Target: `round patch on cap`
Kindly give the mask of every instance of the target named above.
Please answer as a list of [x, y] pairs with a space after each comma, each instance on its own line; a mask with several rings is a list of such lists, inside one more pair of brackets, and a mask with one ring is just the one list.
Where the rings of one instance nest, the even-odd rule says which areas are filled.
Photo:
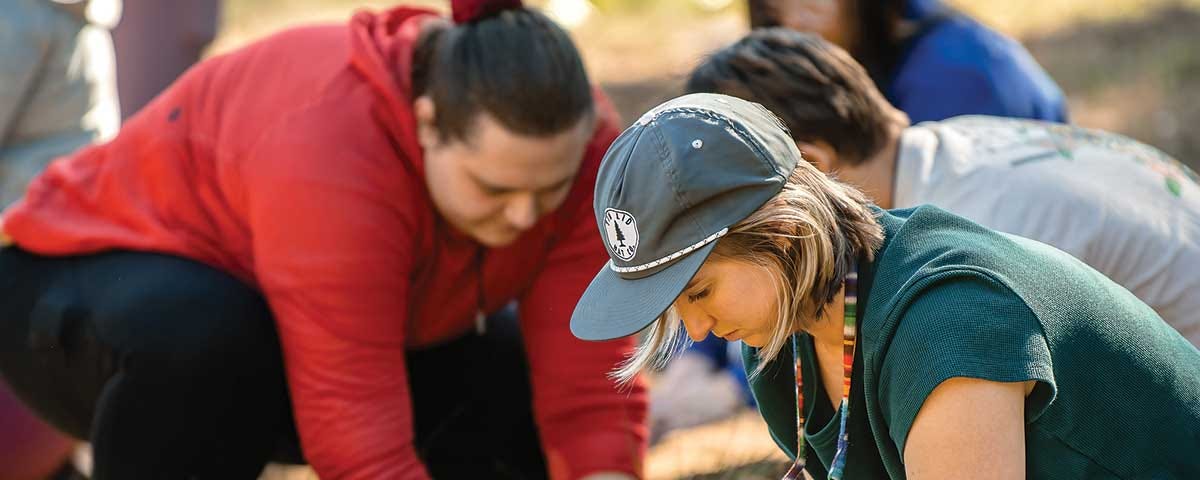
[[636, 218], [628, 212], [611, 208], [607, 208], [604, 214], [604, 224], [609, 250], [616, 257], [625, 261], [631, 261], [636, 254], [639, 237]]

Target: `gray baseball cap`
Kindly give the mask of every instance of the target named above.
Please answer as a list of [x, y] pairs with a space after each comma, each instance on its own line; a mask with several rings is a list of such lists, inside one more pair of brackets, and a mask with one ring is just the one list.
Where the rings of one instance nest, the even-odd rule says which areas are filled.
[[577, 303], [570, 324], [574, 336], [586, 340], [606, 340], [635, 334], [657, 319], [676, 299], [729, 228], [751, 214], [779, 192], [802, 157], [790, 134], [777, 117], [759, 104], [718, 94], [692, 94], [673, 99], [649, 111], [616, 139], [607, 152], [600, 167], [594, 197], [596, 221], [610, 257]]

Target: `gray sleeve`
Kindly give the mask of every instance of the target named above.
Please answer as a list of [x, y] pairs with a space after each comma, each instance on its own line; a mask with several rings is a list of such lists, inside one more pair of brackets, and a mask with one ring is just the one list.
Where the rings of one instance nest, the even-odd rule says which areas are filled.
[[38, 8], [53, 8], [49, 2], [43, 5], [32, 2], [6, 2], [6, 6], [0, 8], [0, 151], [6, 147], [26, 106], [36, 90], [37, 81], [43, 70], [51, 48], [50, 39], [41, 33], [45, 30], [38, 27], [43, 13]]

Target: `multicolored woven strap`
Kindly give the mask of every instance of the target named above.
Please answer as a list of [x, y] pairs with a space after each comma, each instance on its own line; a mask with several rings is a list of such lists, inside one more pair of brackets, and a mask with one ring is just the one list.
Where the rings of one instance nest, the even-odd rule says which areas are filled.
[[[847, 420], [849, 413], [849, 399], [853, 362], [856, 344], [856, 324], [857, 284], [858, 274], [855, 266], [851, 264], [851, 268], [844, 278], [843, 378], [842, 398], [840, 406], [839, 431], [836, 452], [830, 469], [828, 478], [832, 480], [840, 480], [843, 476], [846, 460], [846, 452], [848, 443]], [[797, 480], [803, 478], [803, 472], [806, 466], [806, 449], [802, 366], [798, 335], [792, 335], [797, 406], [797, 432], [798, 438], [795, 462], [784, 476], [782, 480]]]

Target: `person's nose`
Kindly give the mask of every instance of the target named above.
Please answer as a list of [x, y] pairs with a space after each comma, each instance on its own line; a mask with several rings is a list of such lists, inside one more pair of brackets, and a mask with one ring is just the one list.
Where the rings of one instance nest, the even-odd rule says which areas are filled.
[[516, 195], [511, 199], [506, 206], [504, 214], [506, 219], [511, 226], [518, 230], [526, 230], [532, 227], [536, 222], [540, 213], [536, 196], [531, 192]]
[[682, 302], [676, 301], [676, 310], [681, 318], [688, 335], [693, 341], [698, 342], [705, 340], [715, 325], [715, 320], [701, 309], [689, 303], [686, 300]]

